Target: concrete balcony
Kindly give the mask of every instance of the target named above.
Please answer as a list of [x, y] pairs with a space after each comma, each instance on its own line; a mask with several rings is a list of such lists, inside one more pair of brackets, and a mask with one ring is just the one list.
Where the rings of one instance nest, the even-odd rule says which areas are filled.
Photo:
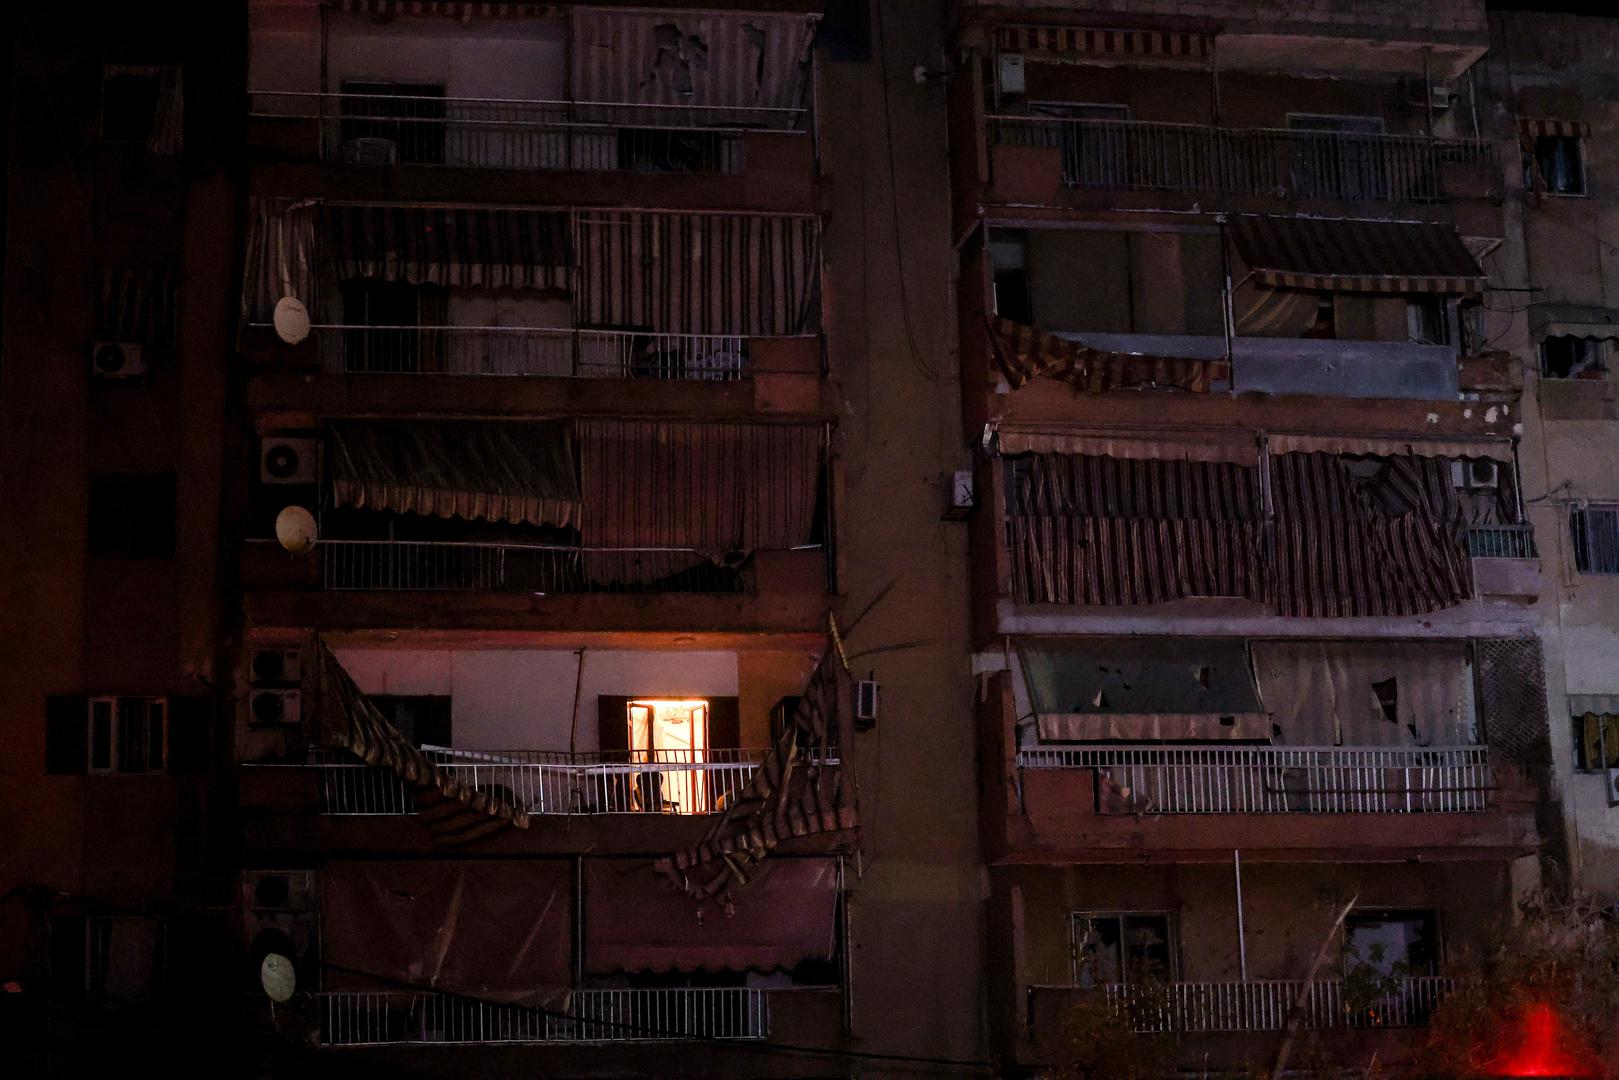
[[1372, 204], [1432, 204], [1456, 199], [1499, 199], [1500, 182], [1492, 145], [1480, 140], [1431, 140], [1421, 136], [1270, 129], [1238, 129], [1189, 124], [1004, 115], [985, 117], [989, 161], [988, 196], [992, 201], [1085, 205], [1085, 191], [1173, 193], [1196, 198], [1204, 208], [1248, 208], [1243, 199]]
[[1529, 603], [1538, 599], [1541, 589], [1541, 568], [1532, 524], [1523, 524], [1469, 526], [1467, 537], [1477, 593], [1481, 598], [1503, 599]]

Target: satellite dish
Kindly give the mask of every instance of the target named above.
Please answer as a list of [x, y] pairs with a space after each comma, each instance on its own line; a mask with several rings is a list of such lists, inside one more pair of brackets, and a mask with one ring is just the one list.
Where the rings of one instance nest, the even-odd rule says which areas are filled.
[[300, 506], [290, 504], [278, 513], [275, 524], [276, 539], [289, 552], [299, 554], [309, 551], [317, 541], [318, 531], [316, 520], [308, 510]]
[[278, 337], [286, 343], [295, 345], [301, 342], [308, 336], [310, 329], [310, 320], [307, 310], [301, 301], [291, 296], [285, 296], [278, 301], [273, 311], [273, 324]]
[[285, 1003], [292, 997], [296, 989], [297, 976], [291, 959], [281, 954], [272, 952], [264, 955], [260, 968], [260, 977], [262, 988], [271, 1001], [277, 1003]]

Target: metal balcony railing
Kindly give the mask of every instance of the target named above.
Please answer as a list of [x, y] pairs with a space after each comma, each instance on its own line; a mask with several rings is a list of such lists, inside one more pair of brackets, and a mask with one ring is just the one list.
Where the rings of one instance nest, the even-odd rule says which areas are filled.
[[539, 1009], [427, 992], [328, 992], [318, 995], [321, 1012], [321, 1044], [329, 1046], [357, 1046], [408, 1043], [469, 1044], [489, 1043], [610, 1042], [689, 1040], [757, 1040], [769, 1037], [770, 1005], [766, 990], [739, 988], [674, 988], [584, 989], [571, 991], [565, 1003], [553, 1009]]
[[1169, 814], [1292, 813], [1456, 813], [1485, 811], [1495, 783], [1486, 746], [1427, 748], [1190, 747], [1097, 745], [1056, 748], [1048, 747], [1020, 750], [1017, 760], [1022, 769], [1090, 769], [1099, 774], [1098, 809], [1104, 812]]
[[374, 326], [327, 324], [311, 327], [325, 370], [341, 373], [380, 374], [513, 375], [707, 381], [735, 381], [747, 374], [748, 339], [742, 335], [663, 333], [531, 327], [428, 326]]
[[[724, 811], [744, 792], [766, 751], [742, 749], [628, 751], [615, 755], [538, 751], [473, 751], [427, 747], [423, 754], [473, 789], [497, 792], [532, 815], [673, 814], [712, 814]], [[320, 770], [322, 813], [340, 816], [396, 816], [416, 813], [411, 786], [394, 773], [333, 754], [317, 753], [310, 756], [308, 767]]]
[[[1142, 1033], [1234, 1033], [1284, 1030], [1304, 988], [1302, 980], [1179, 982], [1138, 987], [1111, 984], [1103, 988], [1109, 1002]], [[1347, 991], [1342, 980], [1319, 980], [1310, 985], [1302, 1017], [1303, 1027], [1314, 1029], [1349, 1028], [1404, 1028], [1425, 1026], [1445, 995], [1454, 988], [1454, 980], [1440, 975], [1394, 979], [1391, 990], [1372, 985], [1367, 996]]]
[[322, 539], [319, 544], [322, 586], [329, 590], [374, 591], [437, 591], [555, 593], [640, 592], [743, 593], [743, 575], [737, 567], [716, 565], [706, 555], [687, 548], [585, 548], [557, 545], [424, 541]]
[[1476, 558], [1537, 559], [1538, 552], [1535, 542], [1533, 526], [1527, 523], [1517, 524], [1473, 525], [1467, 528], [1467, 540], [1469, 555]]
[[1443, 163], [1488, 164], [1495, 158], [1491, 143], [1475, 140], [1433, 140], [1420, 136], [1272, 129], [1234, 129], [1197, 125], [1095, 119], [993, 115], [986, 118], [991, 145], [1025, 146], [1060, 151], [1063, 183], [1069, 187], [1227, 194], [1355, 201], [1406, 202], [1435, 201], [1443, 197], [1439, 177]]
[[400, 164], [536, 170], [567, 170], [739, 174], [743, 167], [743, 134], [748, 131], [805, 132], [807, 111], [800, 109], [446, 97], [419, 95], [252, 91], [251, 115], [258, 118], [311, 120], [320, 124], [322, 157], [351, 164]]

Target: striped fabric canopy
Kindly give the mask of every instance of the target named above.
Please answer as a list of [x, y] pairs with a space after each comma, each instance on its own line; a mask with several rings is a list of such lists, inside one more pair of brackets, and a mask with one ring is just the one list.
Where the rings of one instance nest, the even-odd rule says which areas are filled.
[[851, 686], [834, 629], [834, 643], [823, 654], [781, 735], [739, 796], [695, 846], [655, 861], [654, 868], [698, 901], [723, 897], [729, 886], [747, 883], [751, 869], [789, 838], [856, 828], [859, 822], [852, 776], [836, 764], [837, 748], [851, 745], [845, 725]]
[[1519, 122], [1521, 135], [1529, 139], [1541, 137], [1562, 137], [1589, 138], [1592, 133], [1592, 125], [1586, 122], [1578, 121], [1550, 119], [1521, 119]]
[[1078, 391], [1096, 393], [1114, 389], [1147, 386], [1171, 387], [1206, 394], [1214, 382], [1230, 383], [1229, 361], [1139, 355], [1103, 351], [1057, 337], [997, 315], [989, 319], [989, 338], [998, 366], [1014, 389], [1039, 376], [1064, 381]]
[[464, 843], [483, 838], [507, 826], [526, 829], [530, 823], [525, 809], [498, 793], [472, 788], [429, 759], [367, 699], [325, 643], [318, 643], [321, 696], [317, 727], [323, 744], [347, 751], [370, 765], [386, 769], [413, 787], [421, 819], [438, 838], [448, 843]]
[[557, 6], [551, 3], [529, 2], [504, 2], [500, 0], [329, 0], [328, 6], [347, 12], [382, 18], [401, 16], [428, 16], [447, 17], [465, 20], [475, 17], [486, 18], [509, 18], [547, 15]]
[[320, 208], [323, 236], [339, 280], [366, 278], [471, 288], [557, 288], [569, 285], [573, 260], [567, 211], [388, 205], [327, 204]]
[[1044, 25], [1010, 25], [997, 28], [996, 39], [999, 50], [1013, 52], [1037, 52], [1079, 57], [1092, 56], [1152, 60], [1207, 61], [1211, 54], [1210, 38], [1203, 34], [1164, 31], [1107, 29]]
[[1230, 238], [1257, 281], [1270, 287], [1394, 295], [1416, 293], [1475, 295], [1483, 291], [1486, 275], [1453, 227], [1431, 223], [1313, 218], [1292, 216], [1238, 215], [1230, 218]]

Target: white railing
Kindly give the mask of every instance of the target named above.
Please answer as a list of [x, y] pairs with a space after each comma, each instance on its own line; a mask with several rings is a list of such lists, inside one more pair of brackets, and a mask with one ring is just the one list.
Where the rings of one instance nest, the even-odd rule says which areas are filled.
[[768, 1037], [770, 1026], [769, 998], [766, 990], [738, 988], [575, 989], [556, 1009], [540, 1009], [427, 992], [329, 992], [321, 994], [321, 1043], [330, 1046], [356, 1046], [407, 1043], [473, 1044], [479, 1043], [608, 1042], [687, 1040], [756, 1040]]
[[1098, 808], [1101, 812], [1175, 814], [1265, 813], [1383, 813], [1478, 812], [1486, 810], [1495, 785], [1487, 747], [1400, 748], [1290, 747], [1257, 746], [1199, 747], [1098, 745], [1024, 749], [1017, 756], [1022, 769], [1090, 769], [1098, 773]]
[[[742, 749], [625, 751], [616, 755], [536, 751], [477, 751], [425, 748], [423, 754], [473, 789], [494, 792], [535, 815], [662, 814], [712, 814], [724, 811], [744, 792], [766, 751]], [[411, 785], [390, 771], [329, 754], [313, 754], [308, 765], [321, 771], [322, 813], [341, 816], [393, 816], [416, 813]]]
[[1279, 129], [1232, 129], [1198, 125], [1102, 119], [998, 115], [987, 117], [989, 140], [994, 145], [1026, 146], [1059, 151], [1064, 184], [1071, 187], [1240, 194], [1342, 200], [1433, 201], [1443, 197], [1439, 169], [1444, 163], [1487, 164], [1493, 161], [1493, 146], [1479, 140], [1431, 140], [1423, 136]]
[[491, 168], [739, 174], [743, 168], [743, 134], [748, 131], [802, 132], [808, 129], [804, 109], [472, 98], [413, 95], [252, 91], [251, 115], [258, 118], [308, 120], [320, 124], [323, 157], [359, 164], [404, 164]]
[[380, 591], [450, 591], [551, 593], [676, 591], [698, 593], [737, 593], [743, 591], [743, 577], [735, 568], [716, 565], [705, 555], [688, 548], [583, 548], [561, 545], [472, 543], [468, 542], [322, 539], [319, 544], [322, 587], [329, 590]]
[[1470, 525], [1467, 529], [1467, 543], [1470, 556], [1476, 558], [1536, 559], [1538, 555], [1532, 525], [1527, 523], [1514, 524]]
[[428, 326], [376, 326], [325, 324], [312, 327], [325, 370], [344, 373], [478, 375], [510, 375], [710, 381], [735, 381], [746, 374], [748, 339], [742, 335], [663, 333], [532, 327]]
[[[1305, 986], [1300, 980], [1183, 982], [1137, 987], [1111, 984], [1102, 988], [1110, 1004], [1133, 1023], [1136, 1031], [1160, 1033], [1228, 1033], [1284, 1030]], [[1301, 1019], [1302, 1027], [1317, 1029], [1340, 1028], [1404, 1028], [1425, 1026], [1445, 995], [1454, 988], [1454, 980], [1440, 975], [1399, 978], [1384, 986], [1369, 981], [1364, 991], [1347, 990], [1342, 980], [1318, 980], [1310, 985]]]

